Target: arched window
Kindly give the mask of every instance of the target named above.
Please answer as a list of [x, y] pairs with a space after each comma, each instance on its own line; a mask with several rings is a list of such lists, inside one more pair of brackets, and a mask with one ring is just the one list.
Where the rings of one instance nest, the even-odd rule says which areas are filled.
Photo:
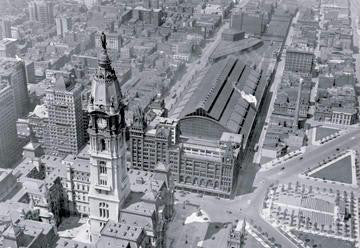
[[100, 161], [99, 164], [99, 173], [102, 174], [107, 174], [107, 172], [106, 163], [104, 161]]
[[99, 205], [99, 216], [102, 218], [109, 218], [109, 208], [108, 204], [104, 202], [100, 202]]
[[100, 151], [102, 151], [106, 150], [106, 144], [104, 139], [100, 139]]
[[106, 187], [107, 184], [107, 180], [105, 179], [100, 179], [100, 185], [105, 185]]

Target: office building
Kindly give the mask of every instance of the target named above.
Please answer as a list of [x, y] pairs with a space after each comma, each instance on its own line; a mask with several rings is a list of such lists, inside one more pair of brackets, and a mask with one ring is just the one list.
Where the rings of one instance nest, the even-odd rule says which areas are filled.
[[29, 60], [25, 60], [24, 62], [25, 64], [25, 68], [26, 80], [27, 84], [34, 84], [35, 82], [35, 65], [33, 61]]
[[48, 113], [47, 108], [43, 105], [37, 105], [33, 111], [28, 114], [27, 118], [19, 118], [17, 121], [17, 129], [18, 137], [22, 140], [28, 141], [31, 134], [34, 138], [48, 154], [46, 145], [50, 142], [49, 130], [48, 125]]
[[227, 41], [238, 41], [244, 39], [245, 35], [245, 33], [244, 31], [240, 31], [233, 29], [225, 29], [222, 33], [222, 40]]
[[[258, 108], [261, 104], [261, 100], [267, 86], [267, 82], [262, 75], [232, 56], [213, 65], [207, 72], [200, 75], [184, 93], [184, 98], [179, 100], [177, 107], [170, 118], [157, 117], [149, 124], [145, 123], [144, 115], [140, 109], [135, 112], [133, 124], [130, 130], [130, 162], [132, 168], [151, 172], [160, 163], [169, 164], [174, 180], [175, 187], [181, 189], [229, 198], [231, 197], [243, 156], [243, 151], [252, 135], [252, 130]], [[236, 89], [240, 88], [257, 99], [256, 106], [244, 99]]]
[[73, 78], [66, 78], [62, 75], [55, 75], [55, 83], [53, 87], [49, 88], [46, 92], [45, 103], [48, 113], [49, 142], [44, 149], [48, 150], [48, 154], [59, 156], [63, 156], [69, 154], [77, 154], [83, 146], [85, 141], [83, 127], [83, 118], [81, 97], [82, 89], [83, 89], [81, 85], [76, 83]]
[[0, 40], [6, 38], [12, 38], [11, 29], [11, 22], [9, 20], [3, 19], [0, 22], [1, 26], [0, 27]]
[[55, 20], [56, 26], [57, 35], [60, 36], [64, 37], [64, 34], [70, 31], [71, 29], [72, 24], [71, 19], [70, 17], [62, 16], [61, 17], [57, 17]]
[[23, 31], [20, 27], [16, 27], [12, 26], [11, 29], [11, 38], [15, 39], [20, 40], [22, 39], [24, 35]]
[[49, 246], [56, 242], [57, 238], [56, 229], [52, 224], [26, 219], [16, 219], [13, 224], [8, 225], [4, 225], [5, 229], [2, 234], [3, 238], [3, 247], [20, 247], [33, 248], [44, 247], [44, 244], [48, 244], [46, 245]]
[[240, 11], [240, 12], [232, 14], [231, 16], [230, 23], [230, 27], [235, 30], [242, 31], [243, 31], [247, 33], [259, 36], [260, 35], [265, 31], [266, 23], [267, 22], [266, 15], [265, 13], [245, 13], [247, 12]]
[[133, 13], [133, 19], [135, 16], [135, 18], [140, 20], [145, 24], [150, 24], [156, 27], [160, 26], [163, 24], [164, 20], [163, 18], [164, 14], [162, 10], [161, 9], [153, 8], [145, 8], [141, 6], [138, 6], [134, 8]]
[[27, 88], [26, 79], [25, 65], [24, 61], [11, 58], [0, 58], [0, 79], [8, 81], [13, 89], [14, 93], [15, 104], [16, 112], [16, 118], [20, 118], [28, 114], [29, 108], [29, 97]]
[[177, 121], [167, 118], [157, 117], [149, 126], [141, 128], [141, 124], [136, 116], [135, 124], [131, 127], [130, 134], [130, 147], [131, 157], [130, 159], [132, 168], [148, 171], [153, 171], [159, 163], [168, 164], [171, 166], [171, 170], [175, 185], [179, 189], [181, 189], [229, 198], [231, 195], [236, 175], [240, 167], [239, 160], [241, 155], [242, 139], [241, 135], [227, 133], [223, 133], [223, 137], [219, 141], [200, 139], [193, 139], [186, 137], [179, 138], [179, 129]]
[[9, 38], [5, 38], [1, 40], [0, 41], [0, 57], [8, 57], [15, 58], [17, 50], [17, 45], [16, 47], [17, 41], [16, 39]]
[[10, 167], [15, 160], [19, 154], [17, 154], [18, 150], [17, 141], [16, 120], [15, 101], [13, 88], [5, 81], [1, 81], [0, 84], [0, 168], [5, 168]]
[[347, 106], [348, 107], [333, 107], [332, 109], [331, 118], [330, 122], [335, 124], [346, 125], [352, 125], [356, 123], [358, 119], [357, 115], [358, 113], [359, 112], [355, 108]]
[[[94, 248], [94, 245], [90, 245], [87, 243], [86, 243], [72, 239], [65, 238], [61, 238], [57, 240], [56, 245], [54, 248], [75, 248], [73, 247], [80, 248]], [[128, 246], [119, 246], [122, 247], [127, 248], [131, 248], [130, 245]]]
[[30, 20], [33, 21], [37, 21], [43, 24], [52, 24], [54, 21], [54, 15], [53, 13], [54, 9], [53, 2], [44, 0], [35, 0], [28, 3], [29, 12]]
[[94, 6], [98, 5], [99, 4], [99, 0], [82, 0], [82, 1], [86, 6], [89, 10], [90, 9]]
[[88, 195], [90, 186], [90, 158], [88, 153], [88, 145], [79, 154], [75, 155], [69, 155], [64, 158], [61, 162], [66, 171], [66, 178], [62, 179], [66, 181], [66, 186], [65, 190], [67, 195], [68, 203], [68, 210], [70, 214], [84, 216], [89, 216], [90, 212], [89, 201]]
[[111, 221], [109, 221], [102, 230], [100, 239], [97, 241], [96, 245], [99, 247], [109, 246], [110, 247], [137, 247], [148, 248], [152, 247], [150, 237], [146, 235], [146, 231], [144, 227], [138, 227], [134, 226], [124, 223], [118, 223]]
[[314, 63], [314, 59], [315, 57], [313, 52], [311, 51], [306, 50], [302, 49], [297, 49], [289, 48], [291, 49], [287, 49], [286, 53], [285, 70], [288, 71], [304, 73], [311, 74], [312, 72], [313, 67]]
[[32, 1], [28, 3], [29, 17], [30, 20], [33, 21], [37, 21], [37, 14], [36, 5], [35, 1]]

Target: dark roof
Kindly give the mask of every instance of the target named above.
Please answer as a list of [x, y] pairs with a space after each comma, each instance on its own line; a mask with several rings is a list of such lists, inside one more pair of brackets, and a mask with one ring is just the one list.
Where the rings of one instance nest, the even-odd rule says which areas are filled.
[[[245, 120], [243, 127], [240, 133], [244, 135], [243, 143], [246, 144], [248, 140], [250, 132], [255, 120], [257, 109], [254, 108], [250, 108]], [[266, 88], [268, 84], [267, 78], [263, 77], [265, 76], [263, 74], [260, 79], [259, 83], [254, 94], [258, 102], [257, 108], [258, 108], [260, 103], [260, 99], [262, 99], [264, 95]]]
[[256, 90], [262, 75], [231, 55], [226, 59], [218, 62], [211, 66], [200, 82], [195, 87], [189, 87], [182, 100], [178, 105], [184, 105], [179, 117], [184, 118], [187, 116], [201, 115], [212, 119], [216, 121], [226, 129], [233, 133], [239, 133], [241, 129], [242, 124], [247, 116], [250, 106], [233, 87], [234, 83], [239, 90], [243, 90], [247, 94], [255, 95], [260, 103], [264, 89], [261, 90], [262, 94], [257, 94]]
[[264, 42], [260, 39], [254, 38], [247, 38], [249, 39], [244, 39], [236, 41], [221, 41], [214, 51], [213, 52], [210, 57], [210, 59], [215, 60], [219, 59], [219, 58], [227, 56], [235, 53], [242, 52], [243, 52], [252, 48], [255, 48]]

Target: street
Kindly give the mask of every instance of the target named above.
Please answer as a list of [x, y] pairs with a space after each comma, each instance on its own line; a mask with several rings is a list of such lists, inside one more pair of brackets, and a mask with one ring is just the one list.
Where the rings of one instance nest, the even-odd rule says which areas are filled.
[[[338, 190], [342, 192], [345, 190], [349, 192], [353, 191], [356, 195], [360, 194], [359, 188], [355, 188], [350, 185], [333, 184], [319, 180], [315, 181], [299, 175], [309, 168], [317, 167], [319, 162], [339, 152], [336, 148], [340, 147], [342, 150], [347, 149], [360, 149], [360, 126], [349, 129], [339, 137], [320, 146], [309, 146], [303, 155], [303, 159], [295, 158], [282, 163], [280, 167], [286, 168], [282, 170], [277, 167], [264, 171], [260, 171], [256, 174], [253, 184], [251, 182], [252, 190], [245, 194], [238, 195], [233, 199], [225, 199], [221, 200], [221, 208], [219, 209], [219, 200], [212, 196], [206, 196], [200, 197], [194, 193], [188, 193], [184, 196], [176, 191], [176, 198], [181, 202], [187, 200], [193, 205], [197, 205], [209, 215], [212, 222], [216, 222], [223, 223], [232, 222], [236, 219], [241, 219], [245, 218], [252, 226], [257, 226], [261, 228], [261, 232], [266, 233], [269, 238], [273, 237], [276, 243], [281, 245], [281, 247], [292, 248], [297, 248], [299, 247], [295, 244], [269, 223], [261, 217], [260, 212], [263, 206], [263, 201], [269, 187], [274, 184], [281, 183], [296, 182], [297, 180], [300, 184], [305, 183], [314, 187], [324, 188], [331, 188], [334, 192]], [[215, 240], [206, 240], [204, 244], [207, 247], [226, 247], [224, 246], [219, 246], [221, 237], [225, 233], [219, 231], [215, 236]]]
[[[229, 28], [229, 23], [224, 23], [216, 33], [215, 38], [214, 36], [213, 41], [208, 43], [203, 50], [200, 59], [196, 60], [191, 63], [186, 65], [186, 72], [181, 79], [174, 85], [170, 91], [171, 92], [165, 99], [165, 106], [169, 111], [169, 116], [174, 118], [178, 117], [173, 115], [174, 107], [177, 99], [181, 99], [181, 94], [183, 94], [186, 87], [193, 79], [197, 72], [201, 70], [207, 65], [209, 56], [210, 56], [218, 45], [221, 40], [221, 36], [224, 29]], [[241, 0], [238, 4], [233, 7], [235, 8], [239, 8], [244, 5], [250, 0]], [[176, 94], [175, 98], [171, 97]]]
[[[203, 196], [193, 193], [187, 193], [186, 196], [176, 192], [176, 197], [180, 203], [187, 200], [193, 205], [197, 205], [209, 215], [212, 222], [219, 223], [227, 223], [232, 222], [236, 219], [245, 219], [253, 226], [261, 227], [261, 233], [266, 233], [267, 238], [275, 238], [275, 243], [287, 248], [298, 248], [299, 246], [292, 241], [286, 236], [262, 217], [261, 213], [263, 206], [263, 201], [270, 186], [281, 183], [286, 184], [290, 182], [304, 184], [315, 187], [331, 189], [334, 191], [341, 191], [354, 192], [356, 196], [360, 194], [359, 188], [351, 184], [330, 183], [323, 180], [317, 180], [301, 175], [305, 170], [315, 168], [323, 161], [345, 150], [351, 149], [359, 151], [360, 137], [360, 126], [352, 126], [346, 129], [341, 135], [334, 139], [321, 145], [308, 145], [302, 157], [296, 157], [281, 163], [280, 165], [265, 171], [258, 171], [253, 162], [259, 163], [260, 157], [261, 149], [266, 132], [261, 130], [264, 123], [269, 121], [273, 108], [273, 104], [276, 98], [277, 90], [281, 82], [285, 64], [285, 49], [282, 52], [282, 59], [278, 64], [273, 83], [264, 101], [269, 108], [262, 111], [263, 117], [257, 121], [251, 143], [248, 147], [245, 160], [236, 186], [234, 199], [221, 200], [221, 208], [219, 208], [220, 200], [211, 196]], [[228, 26], [226, 24], [221, 27], [212, 43], [207, 44], [204, 50], [200, 63], [194, 62], [188, 66], [188, 70], [181, 81], [174, 86], [177, 96], [182, 92], [191, 78], [200, 70], [206, 66], [208, 58], [216, 47], [221, 38], [221, 31]], [[356, 0], [350, 0], [352, 5], [352, 19], [354, 30], [354, 45], [359, 47], [359, 33], [357, 29], [358, 12], [360, 14], [360, 2]], [[225, 247], [224, 230], [216, 232], [213, 239], [204, 240], [204, 247]], [[291, 26], [285, 43], [285, 47], [291, 44], [294, 30]], [[170, 107], [176, 103], [170, 96], [166, 100], [166, 104]], [[259, 139], [259, 147], [257, 155], [253, 156], [254, 154], [253, 147]], [[356, 69], [360, 68], [360, 55], [354, 55], [357, 64]], [[296, 23], [299, 15], [293, 18], [293, 23]], [[357, 69], [357, 78], [360, 79], [360, 73]], [[316, 92], [314, 91], [312, 97], [313, 100]], [[315, 52], [319, 55], [318, 48]]]
[[360, 69], [359, 71], [360, 65], [360, 56], [359, 52], [360, 44], [360, 29], [358, 21], [360, 17], [359, 18], [360, 8], [360, 2], [357, 0], [350, 0], [350, 1], [352, 8], [350, 8], [351, 10], [351, 15], [353, 31], [353, 39], [354, 47], [356, 47], [358, 51], [357, 50], [357, 54], [354, 54], [354, 57], [356, 61], [356, 76], [359, 84], [360, 80]]
[[[269, 123], [270, 118], [272, 114], [273, 110], [274, 103], [276, 99], [278, 89], [281, 83], [284, 70], [285, 66], [285, 59], [286, 49], [283, 49], [282, 52], [281, 57], [283, 58], [278, 64], [276, 69], [276, 73], [272, 84], [268, 94], [271, 93], [271, 99], [269, 104], [264, 106], [269, 106], [269, 108], [266, 115], [265, 122], [265, 123]], [[262, 149], [266, 134], [266, 130], [264, 129], [263, 129], [260, 136], [258, 143], [258, 151], [255, 153], [254, 158], [254, 163], [260, 163]], [[294, 28], [291, 24], [285, 43], [284, 47], [286, 48], [287, 47], [291, 44], [293, 36], [294, 30]], [[293, 19], [292, 24], [294, 24], [298, 21], [299, 14], [297, 14]]]
[[[192, 80], [196, 73], [206, 66], [209, 57], [220, 42], [221, 38], [222, 31], [230, 25], [226, 22], [217, 32], [214, 41], [207, 44], [202, 53], [203, 54], [200, 59], [193, 61], [192, 63], [187, 65], [187, 70], [184, 76], [172, 87], [171, 92], [165, 99], [165, 105], [169, 112], [169, 116], [176, 118], [172, 114], [174, 109], [173, 107], [175, 104], [177, 99], [181, 99], [181, 95], [184, 91], [187, 86]], [[171, 98], [175, 92], [176, 96], [175, 98]], [[200, 63], [197, 62], [200, 61]]]

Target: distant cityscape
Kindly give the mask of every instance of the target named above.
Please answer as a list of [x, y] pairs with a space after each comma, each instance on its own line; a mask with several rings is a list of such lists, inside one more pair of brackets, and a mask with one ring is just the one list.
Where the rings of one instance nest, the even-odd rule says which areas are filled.
[[31, 0], [0, 0], [0, 248], [303, 248], [360, 248], [360, 54], [360, 2], [356, 0]]

